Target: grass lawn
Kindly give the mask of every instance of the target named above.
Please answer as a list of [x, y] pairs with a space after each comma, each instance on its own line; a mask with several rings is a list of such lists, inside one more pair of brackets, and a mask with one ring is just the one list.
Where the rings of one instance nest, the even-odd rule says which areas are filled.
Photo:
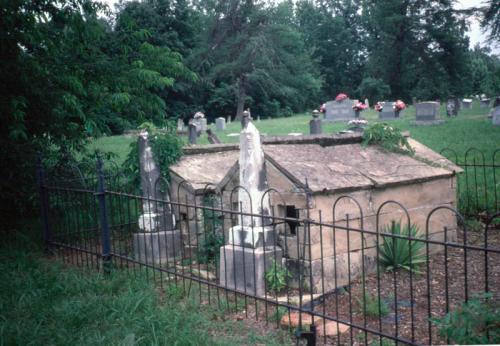
[[31, 246], [16, 246], [3, 242], [0, 248], [0, 345], [242, 345], [263, 344], [274, 345], [290, 343], [289, 334], [281, 330], [258, 331], [233, 318], [225, 310], [201, 305], [193, 299], [182, 297], [182, 290], [168, 285], [162, 290], [131, 274], [117, 272], [108, 277], [94, 271], [64, 265], [60, 260], [44, 258], [38, 248]]
[[[450, 148], [456, 151], [459, 157], [463, 157], [466, 150], [472, 147], [482, 150], [490, 162], [494, 150], [500, 147], [500, 127], [494, 127], [488, 118], [489, 108], [480, 108], [478, 102], [474, 102], [472, 109], [468, 110], [462, 110], [457, 118], [447, 118], [444, 104], [441, 108], [441, 116], [446, 122], [440, 125], [428, 126], [412, 126], [411, 122], [415, 119], [415, 107], [409, 106], [403, 113], [402, 119], [389, 121], [389, 123], [403, 130], [409, 130], [412, 137], [433, 149], [439, 151], [445, 148]], [[311, 117], [309, 114], [298, 114], [292, 117], [267, 119], [253, 122], [263, 135], [286, 135], [293, 132], [308, 134]], [[129, 151], [129, 144], [136, 139], [132, 136], [122, 136], [102, 137], [91, 142], [90, 147], [113, 152], [117, 154], [117, 163], [121, 163]], [[234, 121], [228, 124], [225, 131], [215, 131], [215, 125], [209, 125], [224, 143], [238, 143], [239, 137], [233, 135], [239, 133], [241, 123]], [[335, 133], [347, 128], [345, 123], [323, 123], [323, 133]], [[372, 109], [362, 112], [362, 116], [371, 123], [378, 122], [378, 113]], [[198, 139], [198, 144], [205, 144], [209, 143], [205, 135]]]

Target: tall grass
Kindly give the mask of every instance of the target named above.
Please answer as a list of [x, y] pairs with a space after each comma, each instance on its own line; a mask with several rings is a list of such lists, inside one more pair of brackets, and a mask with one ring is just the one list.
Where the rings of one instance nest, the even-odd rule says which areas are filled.
[[136, 276], [117, 271], [108, 276], [99, 273], [66, 266], [58, 260], [43, 258], [34, 246], [29, 253], [11, 246], [1, 246], [0, 251], [0, 345], [216, 345], [231, 345], [252, 342], [266, 344], [279, 344], [284, 341], [283, 335], [276, 332], [258, 333], [231, 319], [223, 320], [217, 317], [215, 322], [212, 316], [224, 314], [214, 307], [200, 307], [198, 302], [180, 295], [171, 295], [172, 287], [167, 285], [160, 291], [136, 272]]

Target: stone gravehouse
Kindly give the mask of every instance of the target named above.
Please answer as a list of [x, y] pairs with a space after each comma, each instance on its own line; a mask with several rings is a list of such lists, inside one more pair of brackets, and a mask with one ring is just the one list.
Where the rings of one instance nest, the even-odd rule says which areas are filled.
[[444, 121], [440, 119], [440, 104], [437, 102], [421, 102], [416, 104], [416, 121], [413, 123], [416, 125], [434, 125], [443, 123]]
[[[144, 130], [138, 137], [140, 175], [142, 194], [144, 198], [142, 201], [142, 213], [139, 218], [138, 223], [139, 231], [133, 235], [134, 256], [140, 261], [147, 263], [154, 263], [161, 264], [173, 259], [181, 253], [181, 236], [180, 231], [175, 229], [174, 217], [168, 205], [168, 190], [164, 192], [161, 191], [162, 185], [160, 170], [153, 157], [153, 152], [148, 140], [148, 133]], [[160, 200], [167, 203], [161, 203]]]
[[[365, 147], [361, 144], [362, 136], [349, 135], [349, 142], [328, 142], [329, 135], [295, 137], [292, 144], [286, 139], [263, 145], [266, 186], [278, 190], [279, 194], [270, 193], [270, 202], [263, 205], [258, 197], [255, 207], [258, 215], [270, 206], [274, 214], [281, 217], [319, 220], [321, 211], [323, 224], [346, 226], [348, 213], [350, 227], [375, 230], [377, 208], [389, 199], [399, 201], [408, 209], [412, 223], [416, 224], [421, 232], [425, 232], [426, 217], [433, 208], [441, 205], [456, 206], [456, 174], [462, 170], [443, 157], [410, 138], [409, 142], [416, 152], [414, 156], [386, 152], [376, 146]], [[236, 256], [243, 253], [253, 259], [253, 249], [268, 263], [269, 259], [280, 258], [293, 275], [290, 286], [298, 288], [300, 273], [314, 293], [328, 292], [348, 284], [364, 271], [369, 272], [375, 270], [376, 246], [376, 236], [372, 233], [365, 233], [362, 241], [360, 233], [311, 225], [309, 235], [303, 224], [294, 222], [278, 223], [267, 225], [264, 217], [264, 223], [248, 224], [252, 220], [240, 222], [239, 217], [225, 213], [222, 227], [230, 242], [223, 248], [230, 250], [230, 244], [240, 244]], [[239, 186], [247, 184], [240, 170], [240, 157], [246, 151], [240, 152], [236, 145], [231, 151], [227, 146], [219, 149], [215, 146], [203, 152], [197, 149], [196, 154], [186, 155], [175, 165], [171, 167], [172, 191], [179, 190], [181, 200], [199, 198], [207, 191], [206, 185], [210, 185], [210, 192], [219, 194], [223, 209], [237, 211], [244, 195], [229, 193]], [[430, 222], [429, 238], [437, 240], [444, 239], [443, 227], [447, 225], [449, 241], [455, 238], [456, 218], [450, 213], [437, 213]], [[393, 220], [402, 220], [404, 215], [400, 209], [392, 205], [385, 208], [380, 216], [381, 229]], [[238, 290], [246, 288], [249, 293], [253, 288], [260, 294], [263, 288], [242, 270], [235, 277], [243, 282], [247, 279], [247, 286], [243, 287], [236, 284]], [[261, 245], [275, 244], [274, 234], [260, 231], [269, 227], [277, 230], [278, 252], [267, 257]], [[348, 198], [341, 199], [333, 216], [332, 207], [339, 197], [346, 195], [357, 200], [363, 211], [363, 219], [356, 204]], [[226, 252], [226, 265], [232, 261], [234, 252]], [[430, 244], [430, 252], [442, 251], [442, 247]], [[244, 233], [240, 231], [252, 226], [257, 231]], [[193, 229], [195, 220], [189, 217], [189, 227]], [[241, 258], [238, 267], [230, 267], [237, 270], [244, 267]], [[230, 287], [236, 283], [228, 279], [225, 283]], [[253, 234], [253, 239], [260, 239], [260, 243], [249, 242]], [[225, 255], [221, 252], [221, 263]], [[309, 191], [308, 199], [304, 191]]]
[[355, 119], [356, 117], [355, 111], [353, 109], [354, 102], [350, 99], [346, 99], [342, 101], [330, 101], [325, 104], [325, 110], [324, 121], [331, 122], [346, 122]]

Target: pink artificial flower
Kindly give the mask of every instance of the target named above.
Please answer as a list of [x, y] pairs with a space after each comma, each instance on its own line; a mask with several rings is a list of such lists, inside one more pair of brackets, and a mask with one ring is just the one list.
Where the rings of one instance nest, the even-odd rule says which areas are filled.
[[343, 93], [340, 93], [336, 96], [335, 101], [339, 102], [343, 101], [348, 98], [347, 94]]
[[359, 101], [355, 103], [352, 107], [354, 110], [359, 111], [365, 110], [367, 107], [367, 105]]
[[402, 101], [400, 100], [396, 100], [398, 101], [394, 102], [393, 106], [394, 110], [399, 111], [400, 111], [406, 108], [406, 104]]
[[325, 113], [326, 111], [326, 109], [325, 104], [323, 104], [319, 107], [319, 111], [322, 113]]

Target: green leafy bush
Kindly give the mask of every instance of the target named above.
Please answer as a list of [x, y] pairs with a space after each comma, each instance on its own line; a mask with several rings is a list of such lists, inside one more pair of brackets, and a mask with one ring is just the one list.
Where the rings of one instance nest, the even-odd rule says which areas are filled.
[[383, 148], [389, 151], [407, 154], [414, 154], [414, 149], [410, 145], [407, 140], [402, 134], [400, 129], [389, 125], [386, 123], [377, 123], [368, 127], [364, 130], [363, 139], [363, 145], [379, 145]]
[[436, 318], [431, 320], [438, 327], [440, 335], [457, 344], [500, 344], [500, 307], [497, 301], [495, 302], [491, 293], [485, 293], [480, 296], [474, 297], [466, 303], [464, 303], [458, 308], [450, 312], [440, 319]]
[[[207, 209], [203, 209], [203, 234], [200, 235], [200, 246], [198, 250], [198, 261], [201, 263], [217, 263], [220, 255], [220, 249], [224, 244], [224, 238], [222, 232], [223, 221], [220, 217], [222, 213]], [[219, 206], [217, 196], [212, 194], [203, 197], [203, 206], [211, 207], [215, 207]]]
[[382, 236], [383, 244], [379, 246], [379, 263], [383, 265], [387, 271], [396, 270], [400, 268], [410, 271], [417, 271], [418, 266], [426, 261], [426, 257], [423, 253], [424, 242], [417, 240], [412, 240], [410, 245], [410, 240], [405, 238], [422, 239], [416, 225], [406, 226], [402, 227], [400, 223], [394, 223], [390, 226], [386, 226], [384, 229], [384, 233], [404, 237], [404, 238], [395, 237], [387, 235]]
[[[149, 134], [148, 139], [152, 149], [154, 158], [160, 167], [161, 174], [165, 179], [169, 180], [169, 167], [178, 161], [182, 155], [182, 148], [183, 144], [181, 138], [176, 134], [175, 125], [170, 121], [164, 129], [158, 129], [151, 123], [145, 122], [137, 128], [147, 130]], [[131, 149], [123, 165], [123, 168], [132, 186], [136, 187], [140, 187], [139, 157], [137, 141], [133, 141], [130, 146]]]
[[265, 278], [268, 289], [272, 291], [277, 293], [282, 291], [287, 285], [288, 280], [293, 277], [289, 270], [287, 268], [273, 260], [271, 267], [265, 272]]

